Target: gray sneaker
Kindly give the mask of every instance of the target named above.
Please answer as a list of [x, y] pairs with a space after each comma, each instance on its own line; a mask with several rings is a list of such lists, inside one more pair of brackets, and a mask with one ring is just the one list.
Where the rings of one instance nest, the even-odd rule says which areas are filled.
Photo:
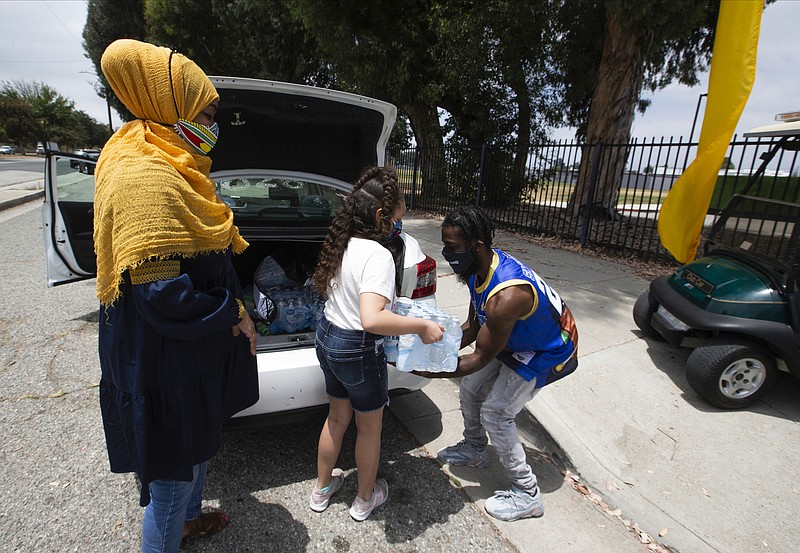
[[367, 501], [363, 500], [357, 495], [349, 511], [351, 517], [358, 522], [366, 520], [374, 509], [383, 504], [388, 498], [388, 484], [384, 479], [378, 478], [375, 482], [372, 497]]
[[339, 468], [334, 468], [331, 474], [332, 478], [330, 487], [327, 492], [324, 492], [315, 486], [312, 492], [309, 504], [311, 509], [317, 512], [322, 512], [327, 509], [331, 497], [335, 493], [342, 487], [344, 479], [343, 471]]
[[537, 518], [542, 516], [544, 512], [543, 504], [538, 486], [534, 495], [528, 492], [512, 485], [508, 490], [496, 490], [494, 495], [486, 500], [485, 505], [485, 509], [492, 517], [505, 521], [514, 521], [522, 518], [533, 517]]
[[489, 456], [487, 448], [479, 450], [465, 441], [458, 442], [458, 444], [444, 448], [437, 453], [438, 460], [444, 464], [448, 464], [452, 466], [460, 466], [464, 465], [477, 468], [485, 468], [489, 466]]

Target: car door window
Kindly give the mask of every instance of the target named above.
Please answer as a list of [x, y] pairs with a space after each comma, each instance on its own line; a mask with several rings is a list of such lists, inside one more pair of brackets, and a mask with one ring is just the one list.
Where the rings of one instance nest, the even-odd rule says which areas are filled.
[[88, 174], [73, 160], [65, 158], [58, 158], [55, 165], [57, 176], [56, 184], [58, 201], [93, 202], [94, 195], [95, 183], [93, 174]]

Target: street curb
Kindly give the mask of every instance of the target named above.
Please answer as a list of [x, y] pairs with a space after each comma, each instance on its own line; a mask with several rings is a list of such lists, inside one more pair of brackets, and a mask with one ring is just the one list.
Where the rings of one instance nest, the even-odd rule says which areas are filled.
[[0, 203], [0, 211], [1, 211], [24, 204], [44, 197], [44, 190], [39, 190], [26, 195], [11, 199], [5, 200]]

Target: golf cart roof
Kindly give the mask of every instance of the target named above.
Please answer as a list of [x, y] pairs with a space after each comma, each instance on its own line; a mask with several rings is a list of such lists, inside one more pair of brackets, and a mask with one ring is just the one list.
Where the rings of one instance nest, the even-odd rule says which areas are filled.
[[800, 112], [796, 111], [779, 114], [775, 118], [778, 123], [758, 127], [744, 133], [744, 137], [774, 137], [800, 135]]

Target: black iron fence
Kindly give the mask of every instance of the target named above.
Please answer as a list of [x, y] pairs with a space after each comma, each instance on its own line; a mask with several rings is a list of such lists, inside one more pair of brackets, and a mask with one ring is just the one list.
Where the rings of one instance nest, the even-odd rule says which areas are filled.
[[[660, 206], [670, 189], [696, 155], [697, 143], [662, 139], [627, 144], [588, 144], [566, 141], [533, 145], [525, 163], [517, 163], [506, 151], [485, 146], [480, 148], [447, 147], [434, 149], [413, 148], [390, 152], [388, 162], [398, 169], [409, 209], [444, 214], [460, 205], [477, 203], [487, 210], [499, 227], [531, 234], [556, 236], [577, 242], [644, 258], [669, 258], [659, 239], [657, 225]], [[704, 227], [710, 229], [717, 214], [735, 192], [740, 192], [757, 170], [777, 139], [738, 139], [735, 135], [719, 173]], [[751, 192], [788, 202], [800, 202], [799, 165], [796, 152], [782, 151], [770, 160], [765, 170], [751, 188]], [[767, 236], [762, 234], [762, 241], [785, 240], [784, 236]]]

